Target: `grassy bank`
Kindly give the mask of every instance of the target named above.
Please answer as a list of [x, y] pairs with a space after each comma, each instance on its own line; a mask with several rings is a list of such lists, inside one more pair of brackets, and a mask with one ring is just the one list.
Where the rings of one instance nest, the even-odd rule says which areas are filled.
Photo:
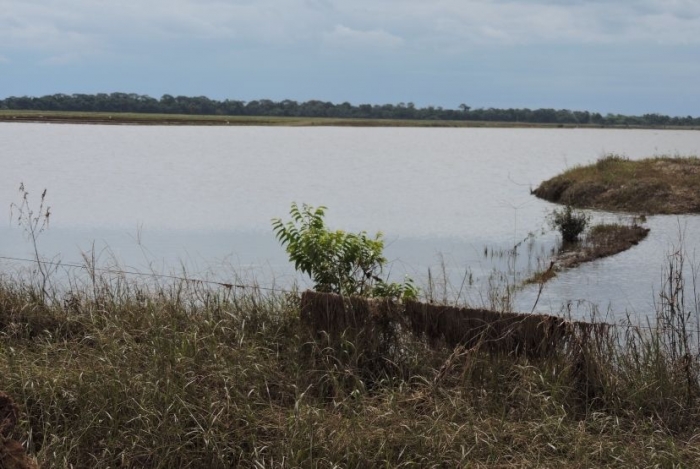
[[429, 344], [404, 330], [395, 339], [400, 346], [387, 347], [383, 356], [370, 358], [361, 341], [310, 333], [300, 319], [299, 295], [292, 293], [264, 293], [259, 290], [213, 289], [191, 281], [158, 286], [98, 275], [65, 293], [48, 298], [32, 283], [4, 278], [0, 285], [0, 389], [15, 398], [23, 413], [13, 435], [46, 467], [186, 467], [201, 468], [256, 467], [667, 467], [692, 466], [700, 457], [700, 397], [698, 351], [691, 344], [696, 335], [676, 314], [681, 296], [672, 288], [652, 327], [597, 327], [578, 350], [562, 349], [544, 359]]
[[[193, 115], [129, 113], [72, 112], [62, 111], [14, 111], [0, 110], [0, 122], [26, 122], [118, 125], [201, 125], [234, 126], [332, 126], [359, 127], [446, 127], [469, 128], [473, 127], [506, 128], [576, 128], [580, 127], [603, 128], [601, 125], [518, 123], [514, 122], [469, 121], [397, 119], [335, 118], [277, 117], [251, 116]], [[674, 128], [692, 130], [697, 128], [685, 127], [662, 126], [652, 128]], [[610, 128], [631, 128], [630, 126], [604, 126]], [[632, 128], [650, 128], [641, 126]]]
[[669, 214], [700, 213], [700, 159], [696, 157], [657, 157], [634, 161], [614, 155], [608, 155], [591, 165], [575, 167], [543, 183], [533, 191], [534, 195], [551, 202], [567, 204], [580, 208], [590, 208], [611, 211], [620, 211], [650, 214]]

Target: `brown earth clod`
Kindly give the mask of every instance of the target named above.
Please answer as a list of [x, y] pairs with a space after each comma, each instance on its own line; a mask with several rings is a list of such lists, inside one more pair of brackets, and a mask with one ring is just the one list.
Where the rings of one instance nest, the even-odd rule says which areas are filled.
[[19, 418], [19, 408], [12, 398], [7, 394], [0, 391], [0, 469], [38, 469], [39, 466], [35, 459], [31, 458], [20, 443], [12, 438], [12, 432]]

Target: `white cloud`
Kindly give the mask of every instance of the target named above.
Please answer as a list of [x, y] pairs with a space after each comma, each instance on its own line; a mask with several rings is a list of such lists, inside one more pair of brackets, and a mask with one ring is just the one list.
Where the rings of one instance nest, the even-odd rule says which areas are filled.
[[81, 59], [84, 58], [84, 55], [77, 53], [67, 53], [63, 54], [52, 55], [40, 62], [44, 65], [68, 65], [74, 63], [80, 62]]
[[402, 38], [380, 29], [370, 30], [366, 31], [353, 29], [343, 25], [336, 25], [332, 32], [324, 34], [324, 42], [329, 45], [336, 47], [347, 48], [378, 49], [393, 49], [401, 46], [405, 42]]
[[379, 24], [404, 37], [414, 37], [423, 42], [457, 43], [462, 40], [472, 44], [494, 43], [523, 44], [552, 43], [631, 43], [642, 42], [655, 43], [662, 42], [674, 44], [700, 43], [700, 36], [694, 32], [700, 30], [700, 2], [685, 0], [668, 1], [664, 0], [585, 0], [440, 0], [428, 2], [421, 0], [357, 0], [352, 4], [338, 0], [334, 3], [349, 24], [359, 24], [369, 28]]
[[700, 44], [700, 2], [693, 0], [355, 0], [126, 0], [116, 2], [101, 0], [0, 0], [0, 54], [11, 56], [10, 51], [37, 51], [47, 57], [66, 56], [81, 57], [118, 51], [127, 44], [134, 50], [144, 54], [155, 45], [171, 45], [175, 40], [193, 44], [204, 42], [223, 48], [238, 48], [253, 45], [265, 47], [311, 47], [319, 41], [327, 46], [363, 48], [372, 47], [456, 51], [475, 45], [566, 44]]
[[263, 0], [259, 1], [193, 0], [127, 0], [116, 2], [93, 0], [0, 0], [0, 50], [33, 50], [43, 52], [69, 52], [78, 54], [98, 51], [105, 52], [127, 43], [140, 45], [137, 49], [175, 40], [192, 41], [231, 41], [281, 45], [307, 37], [315, 29], [308, 26], [323, 18], [318, 7], [303, 0]]
[[0, 47], [0, 52], [7, 54], [14, 51], [34, 51], [44, 54], [52, 55], [58, 52], [63, 54], [86, 55], [98, 52], [100, 48], [100, 37], [91, 33], [78, 15], [59, 8], [53, 8], [49, 5], [38, 4], [38, 2], [19, 2], [0, 0]]

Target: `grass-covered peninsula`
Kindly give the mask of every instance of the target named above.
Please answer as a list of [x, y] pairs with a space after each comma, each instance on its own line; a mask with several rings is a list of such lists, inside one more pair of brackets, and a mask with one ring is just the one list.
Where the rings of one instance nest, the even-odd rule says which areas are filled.
[[555, 177], [543, 182], [532, 193], [538, 197], [552, 202], [570, 205], [574, 207], [648, 214], [677, 214], [700, 213], [700, 159], [696, 157], [656, 157], [633, 161], [616, 155], [608, 155], [591, 165], [574, 167]]

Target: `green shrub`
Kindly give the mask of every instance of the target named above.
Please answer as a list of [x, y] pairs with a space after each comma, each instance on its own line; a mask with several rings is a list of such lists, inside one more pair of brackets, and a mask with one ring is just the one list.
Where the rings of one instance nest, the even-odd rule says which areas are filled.
[[551, 214], [550, 222], [553, 228], [558, 230], [562, 236], [563, 241], [567, 243], [577, 242], [581, 233], [585, 230], [589, 222], [589, 218], [583, 211], [575, 210], [568, 204], [563, 210], [554, 210]]
[[286, 249], [290, 260], [295, 265], [295, 269], [309, 275], [315, 283], [314, 289], [320, 292], [329, 292], [345, 295], [386, 296], [404, 299], [411, 299], [417, 297], [417, 290], [410, 279], [402, 284], [386, 282], [379, 277], [386, 262], [383, 252], [384, 243], [380, 232], [371, 239], [365, 231], [355, 234], [341, 230], [331, 231], [325, 226], [324, 219], [326, 207], [321, 206], [317, 208], [304, 204], [300, 208], [296, 203], [292, 203], [290, 213], [292, 220], [286, 223], [278, 218], [271, 220], [276, 237]]

